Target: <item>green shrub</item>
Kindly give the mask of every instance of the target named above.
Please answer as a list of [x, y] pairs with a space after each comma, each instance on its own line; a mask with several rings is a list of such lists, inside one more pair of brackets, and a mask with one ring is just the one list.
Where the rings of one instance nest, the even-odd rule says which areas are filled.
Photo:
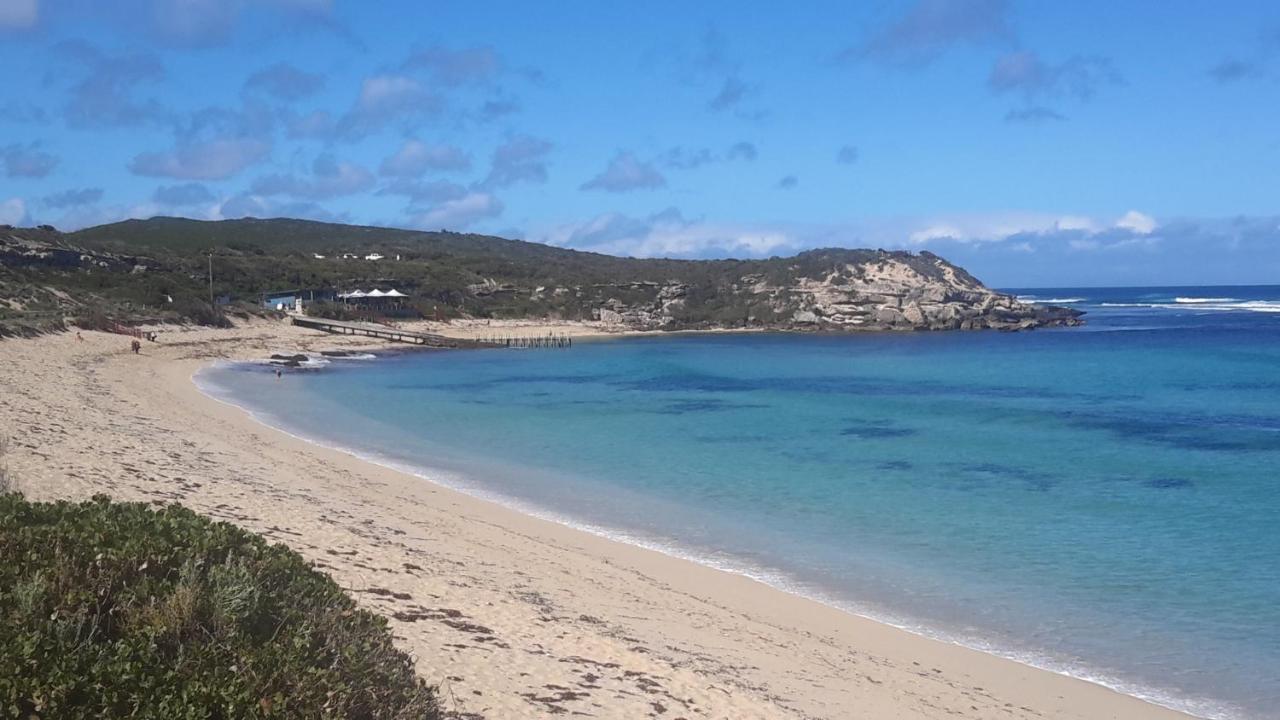
[[101, 496], [85, 503], [31, 503], [13, 494], [0, 496], [0, 718], [144, 718], [187, 719], [294, 718], [439, 719], [434, 690], [416, 677], [411, 659], [393, 647], [384, 619], [357, 607], [330, 578], [311, 569], [299, 555], [227, 523], [213, 522], [176, 505], [155, 511], [141, 503], [114, 503]]

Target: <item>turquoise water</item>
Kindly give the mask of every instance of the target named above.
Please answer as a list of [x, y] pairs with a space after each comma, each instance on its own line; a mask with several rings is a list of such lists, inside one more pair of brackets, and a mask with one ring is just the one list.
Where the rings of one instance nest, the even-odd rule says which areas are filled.
[[223, 366], [201, 373], [201, 386], [287, 429], [543, 515], [741, 572], [872, 617], [1099, 682], [1208, 717], [1280, 717], [1280, 312], [1280, 287], [1018, 290], [1089, 311], [1085, 328], [1017, 333], [678, 336], [577, 343], [572, 350], [401, 353], [366, 361], [334, 361], [317, 372], [289, 372], [282, 381], [255, 365]]

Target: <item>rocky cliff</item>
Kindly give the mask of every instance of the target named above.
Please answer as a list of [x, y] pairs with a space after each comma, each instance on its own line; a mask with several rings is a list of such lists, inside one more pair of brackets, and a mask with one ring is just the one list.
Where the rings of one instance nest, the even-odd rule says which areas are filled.
[[[988, 288], [964, 270], [933, 254], [877, 251], [820, 250], [802, 254], [788, 269], [791, 277], [780, 280], [765, 272], [745, 272], [713, 294], [725, 311], [698, 320], [689, 303], [708, 303], [707, 290], [678, 281], [629, 283], [592, 289], [597, 294], [612, 289], [633, 297], [638, 293], [649, 297], [627, 301], [615, 296], [599, 299], [594, 319], [637, 329], [687, 329], [750, 326], [790, 330], [863, 331], [872, 330], [950, 330], [985, 329], [1022, 330], [1048, 326], [1081, 325], [1081, 313], [1073, 309], [1030, 304]], [[731, 310], [742, 309], [740, 317]]]

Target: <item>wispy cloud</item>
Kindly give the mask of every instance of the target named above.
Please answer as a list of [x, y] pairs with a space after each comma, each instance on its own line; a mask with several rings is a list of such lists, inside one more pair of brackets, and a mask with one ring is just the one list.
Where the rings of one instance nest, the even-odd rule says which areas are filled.
[[1057, 215], [1041, 213], [1002, 213], [955, 215], [923, 219], [893, 221], [872, 231], [879, 239], [894, 242], [893, 235], [905, 240], [908, 245], [920, 245], [939, 240], [970, 244], [1002, 242], [1012, 237], [1026, 237], [1040, 235], [1069, 235], [1077, 239], [1118, 232], [1128, 235], [1148, 235], [1158, 227], [1157, 220], [1146, 214], [1133, 209], [1118, 218], [1110, 220], [1079, 215]]
[[616, 193], [658, 188], [666, 186], [666, 178], [650, 163], [642, 161], [629, 151], [619, 151], [601, 172], [581, 185], [580, 190], [599, 190]]
[[425, 71], [435, 83], [453, 87], [486, 83], [495, 79], [503, 69], [502, 63], [498, 54], [493, 48], [484, 46], [458, 49], [452, 49], [441, 46], [431, 46], [414, 51], [401, 65], [403, 71]]
[[402, 196], [408, 198], [413, 204], [438, 204], [448, 201], [460, 199], [468, 195], [470, 191], [463, 185], [447, 181], [426, 181], [401, 178], [391, 182], [377, 191], [377, 195], [388, 196]]
[[1009, 110], [1004, 117], [1005, 121], [1011, 123], [1020, 123], [1037, 124], [1047, 122], [1066, 120], [1065, 116], [1054, 110], [1043, 106], [1032, 106], [1024, 108], [1017, 108]]
[[1208, 73], [1217, 82], [1225, 84], [1246, 79], [1261, 77], [1263, 73], [1261, 64], [1257, 61], [1251, 61], [1234, 58], [1227, 58], [1215, 64], [1209, 68]]
[[152, 198], [156, 203], [169, 206], [188, 206], [215, 202], [216, 197], [205, 185], [198, 183], [183, 183], [185, 184], [170, 185], [158, 187], [153, 193]]
[[429, 171], [450, 172], [469, 170], [471, 163], [470, 157], [463, 149], [450, 145], [432, 145], [416, 139], [407, 139], [397, 151], [382, 161], [379, 171], [382, 176], [407, 177], [418, 177]]
[[60, 44], [57, 49], [58, 56], [68, 60], [72, 68], [69, 74], [76, 78], [70, 88], [70, 98], [64, 108], [64, 116], [69, 126], [85, 129], [119, 126], [132, 126], [150, 122], [159, 123], [167, 120], [168, 115], [160, 104], [153, 99], [140, 100], [134, 95], [140, 86], [162, 80], [165, 71], [157, 56], [147, 53], [108, 54], [83, 41], [71, 41]]
[[138, 175], [196, 180], [222, 180], [233, 176], [250, 166], [266, 158], [272, 148], [267, 142], [250, 138], [234, 138], [181, 144], [167, 151], [141, 153], [135, 156], [129, 166], [130, 171]]
[[554, 146], [548, 141], [528, 135], [517, 135], [510, 138], [496, 149], [492, 155], [490, 171], [480, 186], [489, 189], [505, 187], [522, 182], [542, 183], [547, 180], [548, 174], [546, 158]]
[[101, 188], [82, 188], [80, 189], [71, 189], [45, 196], [42, 201], [44, 205], [51, 208], [60, 209], [93, 204], [101, 200], [105, 191]]
[[919, 66], [933, 62], [954, 46], [987, 44], [1012, 37], [1008, 19], [1008, 3], [1004, 0], [915, 0], [905, 12], [858, 43], [847, 48], [838, 57], [842, 60], [867, 60], [901, 66]]
[[731, 113], [740, 117], [752, 118], [763, 114], [758, 110], [750, 110], [744, 107], [757, 90], [756, 86], [748, 77], [748, 71], [741, 60], [730, 53], [728, 39], [715, 25], [706, 29], [693, 47], [679, 47], [668, 55], [674, 63], [678, 80], [707, 93], [706, 108], [715, 113]]
[[692, 148], [678, 145], [671, 148], [661, 154], [655, 161], [663, 167], [679, 170], [692, 170], [712, 163], [738, 161], [754, 161], [758, 156], [758, 150], [754, 144], [746, 141], [739, 141], [731, 145], [721, 153], [705, 147]]
[[307, 219], [328, 222], [349, 223], [352, 219], [348, 212], [333, 212], [321, 204], [311, 201], [282, 200], [277, 198], [256, 195], [246, 192], [228, 198], [209, 213], [209, 219], [226, 219], [246, 217], [283, 217]]
[[753, 161], [757, 159], [758, 155], [758, 149], [755, 144], [747, 141], [739, 141], [730, 146], [726, 154], [727, 160], [736, 160]]
[[260, 108], [248, 106], [242, 111], [225, 108], [211, 107], [194, 112], [173, 122], [175, 140], [172, 148], [164, 151], [143, 152], [136, 155], [129, 166], [130, 171], [139, 175], [187, 180], [220, 180], [230, 178], [245, 169], [266, 159], [272, 150], [271, 132], [274, 122], [270, 113]]
[[0, 147], [0, 161], [4, 166], [6, 175], [11, 178], [41, 178], [50, 174], [59, 163], [59, 158], [41, 149], [41, 145], [37, 141], [26, 144], [15, 143]]
[[118, 0], [108, 5], [117, 12], [108, 18], [119, 22], [126, 18], [133, 28], [144, 28], [151, 39], [162, 44], [179, 48], [206, 48], [227, 45], [245, 23], [245, 17], [249, 15], [270, 21], [270, 27], [279, 30], [310, 26], [338, 29], [333, 17], [333, 0], [144, 0]]
[[719, 90], [707, 105], [714, 111], [722, 111], [737, 108], [752, 88], [734, 74], [725, 79]]
[[1221, 84], [1228, 84], [1248, 80], [1257, 80], [1268, 76], [1271, 64], [1280, 56], [1280, 25], [1272, 25], [1263, 29], [1252, 44], [1241, 43], [1243, 56], [1227, 57], [1209, 67], [1207, 72], [1211, 78]]
[[30, 222], [25, 201], [21, 198], [7, 198], [0, 202], [0, 224], [16, 226], [29, 225]]
[[691, 258], [725, 256], [760, 257], [795, 248], [794, 239], [783, 230], [716, 223], [698, 219], [687, 219], [675, 208], [668, 209], [645, 217], [634, 217], [619, 213], [605, 213], [585, 222], [565, 224], [542, 233], [534, 233], [535, 239], [555, 245], [625, 256]]
[[1104, 86], [1124, 84], [1124, 80], [1108, 58], [1093, 56], [1074, 56], [1060, 63], [1047, 63], [1035, 53], [1027, 50], [1020, 50], [1002, 55], [994, 65], [988, 78], [988, 87], [995, 93], [1015, 93], [1031, 99], [1047, 96], [1072, 96], [1081, 100], [1091, 99]]
[[312, 200], [320, 200], [359, 193], [371, 189], [374, 183], [373, 174], [356, 164], [337, 160], [332, 154], [324, 153], [315, 158], [310, 175], [300, 175], [292, 173], [268, 175], [257, 179], [252, 186], [252, 193], [263, 196], [283, 195]]
[[486, 192], [476, 191], [455, 199], [448, 200], [427, 211], [413, 215], [411, 219], [413, 226], [425, 229], [453, 229], [464, 228], [482, 220], [498, 217], [503, 211], [503, 205], [495, 196]]
[[0, 0], [0, 33], [28, 30], [36, 26], [40, 16], [38, 0]]
[[402, 74], [389, 73], [368, 76], [362, 82], [360, 91], [352, 107], [335, 125], [339, 134], [350, 139], [359, 139], [389, 126], [401, 123], [416, 124], [443, 111], [446, 101], [441, 95], [429, 90], [415, 78]]
[[261, 92], [283, 101], [297, 101], [315, 94], [325, 85], [324, 75], [304, 71], [288, 63], [277, 63], [257, 71], [246, 80], [245, 89], [254, 92]]

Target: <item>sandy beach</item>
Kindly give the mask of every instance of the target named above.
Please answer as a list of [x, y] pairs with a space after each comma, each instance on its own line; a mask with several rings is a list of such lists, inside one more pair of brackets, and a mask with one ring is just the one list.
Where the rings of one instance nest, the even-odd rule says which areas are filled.
[[[101, 492], [118, 499], [181, 504], [287, 544], [331, 575], [362, 604], [388, 617], [398, 639], [457, 718], [541, 718], [560, 714], [604, 718], [1008, 718], [1149, 719], [1189, 717], [1106, 688], [907, 632], [773, 589], [759, 582], [526, 515], [268, 428], [243, 411], [203, 395], [191, 380], [194, 372], [216, 360], [261, 358], [279, 352], [379, 347], [367, 339], [329, 336], [272, 321], [258, 321], [229, 330], [161, 328], [158, 340], [132, 355], [127, 337], [88, 332], [0, 342], [0, 433], [11, 437], [9, 464], [28, 498], [82, 499]], [[469, 322], [429, 328], [471, 337], [493, 333], [600, 335], [611, 329], [591, 323], [503, 327]]]

